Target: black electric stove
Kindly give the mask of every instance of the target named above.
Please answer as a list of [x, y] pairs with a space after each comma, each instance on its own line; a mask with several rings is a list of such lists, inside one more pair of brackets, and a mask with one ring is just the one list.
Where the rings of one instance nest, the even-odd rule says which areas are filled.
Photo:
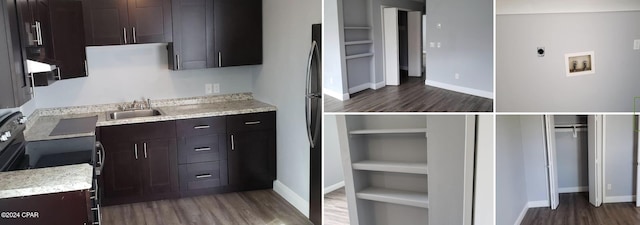
[[26, 143], [24, 136], [25, 125], [26, 119], [21, 112], [15, 112], [6, 115], [0, 118], [0, 172], [29, 169], [29, 157], [26, 153], [25, 155]]

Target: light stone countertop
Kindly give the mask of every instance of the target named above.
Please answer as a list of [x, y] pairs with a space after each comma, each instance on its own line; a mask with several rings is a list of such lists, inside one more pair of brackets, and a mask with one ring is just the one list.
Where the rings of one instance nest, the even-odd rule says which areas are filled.
[[66, 135], [48, 136], [61, 119], [86, 117], [98, 115], [98, 120], [96, 126], [105, 126], [152, 122], [195, 118], [230, 115], [263, 112], [272, 111], [276, 111], [276, 107], [253, 99], [251, 93], [235, 94], [175, 99], [163, 100], [152, 100], [151, 103], [152, 108], [161, 110], [162, 115], [158, 116], [142, 117], [126, 119], [110, 120], [107, 119], [107, 114], [113, 111], [117, 111], [119, 104], [111, 104], [71, 107], [47, 109], [38, 109], [30, 116], [25, 133], [25, 139], [28, 141], [36, 141], [82, 137], [95, 135], [95, 131], [87, 133], [82, 133]]
[[89, 164], [78, 164], [73, 165], [35, 169], [23, 170], [7, 172], [0, 172], [0, 199], [38, 195], [54, 193], [68, 192], [73, 191], [87, 190], [92, 187], [93, 171], [93, 167]]

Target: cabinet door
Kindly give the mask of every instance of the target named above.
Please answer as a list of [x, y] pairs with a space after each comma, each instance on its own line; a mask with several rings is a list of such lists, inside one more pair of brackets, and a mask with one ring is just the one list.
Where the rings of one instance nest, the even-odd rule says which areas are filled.
[[172, 0], [173, 35], [173, 42], [170, 46], [174, 52], [169, 57], [170, 69], [176, 70], [210, 68], [215, 67], [216, 54], [214, 48], [213, 1], [209, 0]]
[[84, 33], [84, 29], [82, 1], [74, 0], [50, 0], [51, 22], [54, 52], [53, 58], [58, 62], [59, 69], [61, 79], [80, 77], [86, 76], [85, 66], [86, 54], [85, 49], [86, 45]]
[[110, 139], [110, 138], [102, 135], [102, 141], [105, 151], [105, 163], [101, 177], [103, 180], [104, 200], [119, 202], [123, 198], [138, 198], [142, 195], [141, 180], [141, 175], [143, 172], [141, 165], [142, 160], [141, 147], [134, 142]]
[[0, 108], [12, 108], [21, 106], [31, 98], [29, 82], [27, 78], [26, 69], [24, 62], [24, 52], [21, 44], [18, 13], [17, 6], [15, 1], [3, 1], [0, 4], [0, 52], [5, 53], [0, 56]]
[[275, 179], [275, 151], [276, 147], [275, 142], [275, 130], [258, 130], [256, 131], [247, 131], [231, 133], [229, 136], [231, 142], [228, 153], [229, 175], [229, 184], [241, 191], [271, 188]]
[[140, 157], [144, 158], [143, 162], [143, 185], [145, 197], [164, 196], [179, 192], [178, 191], [177, 166], [177, 149], [175, 139], [157, 139], [153, 140], [146, 140], [141, 142], [142, 150]]
[[217, 66], [219, 67], [262, 64], [262, 0], [256, 0], [238, 1], [230, 0], [214, 0], [215, 42], [215, 53], [217, 57]]
[[54, 51], [53, 44], [50, 9], [51, 9], [49, 0], [36, 0], [34, 4], [30, 4], [30, 6], [33, 6], [32, 9], [33, 16], [35, 21], [39, 23], [39, 35], [42, 41], [41, 45], [39, 47], [36, 51], [30, 52], [29, 58], [33, 58], [43, 60], [49, 60], [54, 59], [55, 49]]
[[129, 27], [132, 37], [131, 43], [153, 43], [172, 42], [171, 10], [171, 4], [170, 0], [128, 0], [129, 23]]
[[127, 0], [83, 0], [84, 15], [85, 35], [87, 45], [91, 46], [114, 45], [132, 43], [132, 40], [128, 29], [129, 23], [129, 17], [127, 7]]

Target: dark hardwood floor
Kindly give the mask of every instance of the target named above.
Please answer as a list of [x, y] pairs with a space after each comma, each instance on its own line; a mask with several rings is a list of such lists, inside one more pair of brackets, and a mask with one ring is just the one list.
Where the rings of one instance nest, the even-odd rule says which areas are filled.
[[101, 209], [103, 221], [102, 225], [219, 225], [242, 225], [265, 224], [272, 225], [291, 224], [302, 225], [311, 223], [307, 218], [272, 190], [254, 191], [201, 196], [177, 199], [121, 205], [105, 207]]
[[533, 208], [528, 210], [521, 224], [522, 225], [599, 225], [625, 225], [640, 224], [640, 208], [636, 208], [634, 203], [617, 203], [603, 204], [597, 208], [591, 205], [588, 200], [588, 193], [583, 192], [579, 193], [573, 193], [561, 194], [559, 207], [553, 212], [549, 207]]
[[324, 198], [324, 212], [325, 220], [324, 225], [348, 225], [350, 224], [345, 188], [343, 187], [325, 195]]
[[406, 77], [401, 85], [397, 86], [386, 86], [377, 90], [368, 89], [351, 95], [349, 100], [341, 101], [330, 96], [324, 95], [324, 107], [325, 112], [457, 112], [493, 112], [493, 100], [425, 85], [423, 78], [412, 77], [410, 78]]

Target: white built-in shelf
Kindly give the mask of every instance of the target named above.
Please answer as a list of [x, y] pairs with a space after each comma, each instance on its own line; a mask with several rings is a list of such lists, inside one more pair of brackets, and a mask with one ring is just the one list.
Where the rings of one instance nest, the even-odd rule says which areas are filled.
[[421, 174], [428, 175], [428, 169], [426, 163], [415, 163], [395, 162], [385, 161], [363, 160], [365, 161], [360, 161], [352, 164], [353, 169], [360, 170], [374, 171], [391, 172], [402, 173]]
[[351, 59], [360, 58], [373, 56], [373, 53], [365, 53], [361, 54], [349, 55], [344, 58], [348, 59]]
[[429, 203], [427, 193], [418, 192], [404, 191], [389, 189], [370, 187], [356, 193], [356, 197], [360, 199], [390, 203], [411, 206], [424, 208], [428, 208]]
[[402, 129], [373, 129], [355, 130], [348, 132], [351, 134], [401, 134], [422, 133], [426, 133], [428, 129], [424, 128], [406, 128]]
[[360, 41], [353, 41], [345, 42], [345, 45], [358, 45], [367, 44], [371, 44], [374, 42], [371, 40], [362, 40]]
[[346, 30], [367, 30], [371, 29], [371, 27], [357, 26], [347, 26], [343, 28]]

